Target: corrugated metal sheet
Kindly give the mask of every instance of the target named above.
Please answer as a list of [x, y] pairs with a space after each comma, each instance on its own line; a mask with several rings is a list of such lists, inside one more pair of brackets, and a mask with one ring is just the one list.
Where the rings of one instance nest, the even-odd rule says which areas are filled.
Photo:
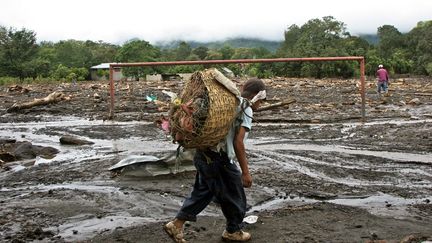
[[89, 69], [109, 69], [109, 65], [112, 64], [119, 64], [117, 63], [101, 63], [101, 64], [94, 66], [93, 66]]

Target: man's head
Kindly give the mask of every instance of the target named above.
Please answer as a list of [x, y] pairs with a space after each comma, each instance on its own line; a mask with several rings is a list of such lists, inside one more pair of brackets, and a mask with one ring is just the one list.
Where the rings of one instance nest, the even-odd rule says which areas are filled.
[[[251, 100], [261, 91], [265, 91], [266, 89], [265, 85], [262, 80], [256, 78], [252, 78], [247, 81], [246, 82], [243, 86], [241, 96], [244, 98], [248, 98], [246, 99]], [[262, 99], [258, 99], [258, 100], [254, 102], [251, 106], [253, 110], [256, 110], [261, 104]]]
[[380, 64], [378, 66], [379, 69], [383, 68], [383, 66], [384, 65]]

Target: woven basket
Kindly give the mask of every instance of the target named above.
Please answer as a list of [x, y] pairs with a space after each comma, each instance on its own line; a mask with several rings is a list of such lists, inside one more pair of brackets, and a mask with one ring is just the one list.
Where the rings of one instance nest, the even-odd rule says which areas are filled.
[[[175, 142], [186, 148], [194, 148], [203, 149], [217, 145], [227, 134], [235, 117], [238, 104], [238, 100], [234, 94], [229, 91], [215, 79], [214, 73], [214, 69], [195, 72], [192, 76], [190, 80], [186, 81], [185, 86], [180, 96], [181, 100], [183, 104], [194, 99], [198, 95], [205, 96], [207, 107], [205, 117], [198, 122], [194, 120], [194, 127], [192, 131], [185, 129], [180, 125], [180, 119], [187, 117], [187, 113], [183, 110], [176, 107], [172, 107], [170, 113], [171, 132]], [[180, 136], [182, 139], [175, 139]]]

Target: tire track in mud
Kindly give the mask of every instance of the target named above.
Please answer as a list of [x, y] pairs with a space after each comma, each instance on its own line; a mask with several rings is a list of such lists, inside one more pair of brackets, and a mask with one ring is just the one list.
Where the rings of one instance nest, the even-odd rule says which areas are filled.
[[[1, 188], [0, 192], [5, 196], [9, 194], [8, 200], [2, 200], [11, 208], [21, 208], [25, 211], [27, 203], [31, 210], [41, 212], [51, 217], [50, 225], [54, 226], [43, 228], [44, 231], [54, 232], [68, 242], [74, 242], [89, 239], [102, 232], [113, 230], [120, 226], [128, 227], [156, 222], [162, 222], [174, 217], [184, 197], [172, 192], [164, 192], [160, 190], [148, 191], [146, 184], [141, 187], [138, 183], [133, 187], [123, 187], [121, 182], [106, 181], [74, 182], [57, 184], [25, 186], [10, 188]], [[209, 216], [219, 216], [218, 209], [213, 206], [206, 209], [202, 214]], [[0, 215], [7, 216], [6, 211]]]
[[277, 149], [283, 150], [306, 151], [317, 151], [325, 153], [332, 152], [336, 152], [341, 154], [345, 154], [378, 157], [383, 158], [391, 160], [395, 163], [427, 164], [432, 165], [432, 153], [424, 153], [422, 154], [416, 153], [398, 152], [380, 151], [361, 149], [357, 149], [353, 147], [346, 146], [330, 145], [302, 144], [290, 144], [284, 143], [280, 141], [275, 142], [266, 144], [257, 144], [261, 149], [269, 151]]
[[[282, 191], [279, 195], [254, 207], [261, 210], [270, 207], [281, 207], [286, 204], [290, 205], [299, 201], [310, 203], [317, 199], [333, 203], [365, 208], [374, 214], [385, 215], [411, 216], [407, 209], [412, 205], [426, 201], [432, 196], [432, 167], [430, 163], [394, 160], [380, 156], [364, 155], [356, 153], [352, 154], [346, 153], [352, 151], [347, 149], [331, 153], [331, 145], [324, 151], [320, 150], [316, 151], [311, 149], [301, 150], [284, 149], [293, 147], [297, 144], [287, 144], [285, 139], [282, 144], [277, 141], [266, 141], [266, 143], [255, 143], [250, 146], [251, 164], [253, 169], [259, 178], [259, 183], [268, 182], [274, 190]], [[270, 175], [271, 170], [282, 175], [278, 176]], [[297, 146], [296, 148], [307, 148], [307, 146]], [[387, 209], [391, 206], [391, 212]]]
[[[372, 170], [375, 172], [390, 173], [397, 173], [402, 175], [413, 174], [415, 177], [420, 175], [430, 179], [432, 179], [432, 168], [428, 165], [419, 165], [415, 163], [411, 163], [402, 170], [398, 162], [395, 163], [388, 160], [385, 161], [386, 167], [376, 167], [375, 165], [364, 163], [359, 164], [360, 160], [352, 161], [344, 161], [347, 165], [337, 162], [328, 162], [321, 160], [317, 160], [310, 157], [289, 154], [293, 150], [283, 150], [269, 151], [268, 147], [265, 149], [252, 149], [254, 155], [262, 160], [271, 161], [273, 165], [277, 165], [286, 170], [294, 170], [313, 178], [321, 179], [326, 181], [353, 186], [395, 186], [405, 188], [411, 187], [428, 188], [432, 188], [432, 180], [421, 184], [417, 184], [406, 182], [405, 185], [396, 185], [396, 182], [392, 183], [385, 183], [381, 181], [374, 182], [369, 180], [360, 180], [352, 178], [345, 179], [328, 176], [325, 172], [321, 172], [313, 168], [314, 165], [319, 165], [324, 168], [328, 167], [329, 168], [324, 170], [331, 170], [335, 168], [340, 168], [345, 170], [343, 171], [353, 170], [357, 170], [369, 172]], [[422, 168], [413, 168], [409, 165], [414, 165]]]

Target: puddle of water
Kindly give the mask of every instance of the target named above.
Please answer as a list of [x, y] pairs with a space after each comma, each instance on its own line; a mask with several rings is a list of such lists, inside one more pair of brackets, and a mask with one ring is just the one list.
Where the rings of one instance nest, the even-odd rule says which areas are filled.
[[[49, 121], [22, 123], [0, 123], [0, 137], [5, 137], [14, 138], [20, 141], [31, 141], [34, 145], [49, 146], [53, 147], [61, 151], [52, 159], [35, 158], [35, 165], [46, 163], [59, 162], [67, 162], [71, 164], [91, 159], [110, 159], [114, 157], [119, 157], [119, 161], [122, 156], [119, 154], [135, 154], [150, 153], [170, 151], [175, 151], [178, 146], [166, 140], [145, 140], [140, 137], [132, 137], [125, 139], [103, 140], [105, 139], [89, 139], [95, 143], [92, 145], [77, 146], [61, 145], [59, 142], [59, 136], [53, 136], [42, 134], [37, 134], [39, 129], [45, 129], [51, 127], [59, 127], [73, 129], [99, 125], [120, 127], [124, 129], [135, 126], [147, 125], [153, 123], [139, 121], [121, 122], [94, 120], [90, 120], [74, 117], [64, 117], [60, 119], [53, 117], [44, 117], [44, 119]], [[18, 166], [13, 169], [17, 171], [25, 167]]]
[[355, 199], [351, 198], [341, 198], [327, 201], [336, 204], [364, 208], [369, 212], [373, 214], [382, 216], [403, 217], [407, 217], [412, 216], [412, 213], [408, 212], [407, 208], [410, 205], [418, 203], [422, 203], [428, 197], [422, 198], [415, 198], [417, 199], [410, 198], [406, 198], [398, 197], [383, 193], [379, 193], [381, 194], [371, 196], [366, 198]]
[[107, 140], [95, 140], [96, 144], [99, 145], [112, 148], [113, 151], [126, 151], [131, 154], [153, 153], [157, 152], [174, 151], [177, 149], [178, 145], [164, 140], [148, 140], [146, 141], [141, 138], [132, 137], [127, 139]]
[[17, 172], [25, 169], [27, 167], [25, 167], [21, 165], [17, 165], [17, 166], [12, 167], [12, 171], [15, 172]]
[[[403, 183], [387, 182], [379, 180], [374, 181], [372, 180], [362, 180], [354, 178], [351, 176], [346, 176], [343, 178], [332, 177], [327, 175], [320, 171], [317, 171], [295, 161], [302, 161], [310, 163], [318, 164], [322, 164], [326, 165], [330, 167], [345, 168], [355, 168], [355, 166], [341, 166], [337, 164], [330, 164], [326, 162], [316, 160], [311, 158], [283, 153], [281, 153], [265, 150], [266, 151], [258, 150], [253, 154], [266, 163], [271, 162], [269, 163], [276, 164], [287, 170], [294, 170], [306, 175], [310, 177], [334, 183], [341, 184], [349, 186], [389, 186], [401, 188], [432, 188], [432, 184], [430, 182], [420, 181], [404, 181]], [[365, 168], [358, 167], [359, 169], [364, 170]], [[273, 157], [279, 158], [275, 160]]]
[[94, 185], [73, 183], [71, 184], [53, 184], [49, 185], [37, 186], [37, 189], [43, 191], [47, 191], [57, 189], [58, 189], [79, 190], [84, 191], [100, 193], [122, 193], [119, 189], [119, 188], [111, 186], [103, 185]]
[[46, 228], [45, 230], [49, 230], [54, 232], [58, 232], [57, 236], [58, 235], [62, 237], [62, 239], [68, 242], [73, 242], [85, 240], [92, 237], [97, 234], [107, 231], [111, 231], [121, 226], [121, 227], [125, 228], [146, 223], [155, 222], [158, 221], [152, 218], [142, 217], [132, 217], [129, 213], [120, 214], [99, 218], [95, 217], [92, 215], [78, 215], [73, 218], [69, 218], [72, 222], [71, 222], [55, 227]]
[[374, 183], [353, 179], [355, 178], [333, 178], [326, 175], [320, 172], [314, 171], [307, 167], [295, 162], [291, 160], [288, 162], [281, 161], [277, 159], [274, 159], [264, 154], [274, 155], [280, 158], [284, 159], [288, 158], [292, 159], [299, 156], [282, 155], [278, 153], [274, 153], [267, 151], [265, 153], [261, 152], [255, 155], [264, 159], [271, 162], [277, 164], [283, 168], [287, 170], [295, 170], [300, 172], [310, 177], [315, 178], [321, 179], [327, 181], [346, 185], [351, 186], [357, 186], [362, 185], [360, 186], [371, 185], [388, 185], [386, 184], [378, 183]]
[[0, 192], [21, 191], [25, 191], [23, 192], [29, 191], [34, 192], [38, 191], [45, 192], [51, 190], [57, 189], [80, 190], [91, 192], [104, 193], [123, 193], [117, 187], [106, 185], [109, 181], [105, 181], [103, 182], [105, 185], [98, 185], [96, 180], [96, 182], [91, 182], [94, 184], [76, 183], [54, 184], [47, 185], [39, 184], [41, 185], [28, 186], [8, 188], [4, 187], [0, 187]]
[[389, 216], [402, 218], [405, 217], [413, 217], [412, 213], [407, 210], [409, 205], [421, 203], [429, 197], [421, 198], [402, 198], [383, 193], [378, 193], [380, 194], [370, 196], [352, 197], [341, 198], [326, 200], [318, 200], [309, 198], [301, 197], [289, 198], [291, 197], [277, 197], [254, 206], [248, 210], [248, 213], [258, 212], [266, 210], [274, 210], [289, 206], [296, 206], [315, 203], [320, 201], [325, 202], [348, 206], [364, 208], [369, 212], [375, 215], [384, 216]]
[[55, 117], [57, 116], [44, 116], [43, 120], [39, 122], [24, 122], [4, 123], [0, 123], [0, 127], [8, 128], [11, 127], [16, 129], [20, 128], [24, 128], [31, 127], [37, 129], [45, 128], [50, 126], [59, 127], [57, 126], [66, 127], [85, 126], [106, 125], [121, 126], [141, 124], [152, 124], [152, 122], [140, 121], [133, 121], [123, 122], [108, 120], [91, 120], [79, 117], [69, 116]]
[[[140, 122], [136, 121], [126, 122], [121, 122], [94, 120], [90, 120], [74, 117], [64, 117], [60, 119], [53, 117], [43, 117], [48, 121], [24, 123], [0, 123], [0, 136], [14, 138], [18, 140], [27, 140], [36, 145], [51, 146], [61, 151], [57, 156], [50, 160], [42, 159], [36, 159], [36, 164], [55, 162], [65, 162], [74, 163], [89, 159], [110, 159], [114, 157], [120, 157], [120, 154], [136, 154], [162, 152], [175, 150], [177, 145], [173, 144], [168, 141], [156, 140], [145, 141], [141, 138], [133, 137], [126, 139], [109, 140], [97, 139], [91, 139], [95, 144], [91, 146], [69, 146], [59, 145], [58, 136], [50, 136], [42, 134], [35, 134], [37, 130], [52, 126], [53, 127], [67, 127], [70, 129], [81, 127], [101, 125], [110, 125], [123, 127], [127, 129], [126, 127], [147, 124], [151, 124], [148, 122]], [[366, 155], [380, 157], [403, 162], [409, 162], [432, 163], [432, 154], [419, 154], [381, 151], [361, 150], [340, 146], [331, 145], [299, 144], [288, 144], [294, 140], [282, 140], [274, 138], [261, 138], [258, 140], [249, 140], [252, 149], [259, 150], [263, 149], [268, 151], [281, 150], [313, 151], [322, 152], [335, 152], [360, 155]], [[432, 122], [432, 119], [425, 120], [405, 121], [380, 121], [364, 123], [341, 123], [344, 127], [349, 128], [362, 125], [391, 124], [405, 124], [427, 122]], [[329, 124], [310, 124], [313, 128], [318, 129]], [[261, 124], [260, 126], [272, 125], [272, 123]], [[14, 169], [19, 170], [23, 169], [21, 166]], [[266, 144], [262, 142], [267, 142], [273, 144]]]
[[432, 177], [432, 174], [425, 171], [421, 169], [405, 168], [399, 170], [401, 174], [415, 174], [422, 175], [430, 177]]
[[377, 207], [375, 206], [381, 207], [388, 203], [394, 206], [405, 206], [410, 204], [419, 203], [427, 198], [414, 199], [397, 197], [395, 196], [383, 193], [378, 194], [363, 198], [340, 198], [336, 199], [328, 200], [328, 202], [344, 205], [352, 206], [367, 207]]
[[292, 127], [301, 126], [305, 126], [305, 125], [309, 126], [309, 129], [317, 129], [322, 127], [327, 126], [341, 125], [345, 127], [341, 129], [350, 129], [359, 126], [368, 126], [383, 125], [390, 124], [399, 125], [410, 124], [427, 123], [431, 123], [432, 119], [407, 120], [405, 119], [393, 119], [391, 120], [384, 120], [365, 122], [346, 122], [324, 123], [320, 124], [314, 123], [300, 123], [302, 124], [294, 123], [276, 123], [272, 122], [260, 123], [255, 124], [254, 126], [264, 127], [271, 126], [294, 126]]

